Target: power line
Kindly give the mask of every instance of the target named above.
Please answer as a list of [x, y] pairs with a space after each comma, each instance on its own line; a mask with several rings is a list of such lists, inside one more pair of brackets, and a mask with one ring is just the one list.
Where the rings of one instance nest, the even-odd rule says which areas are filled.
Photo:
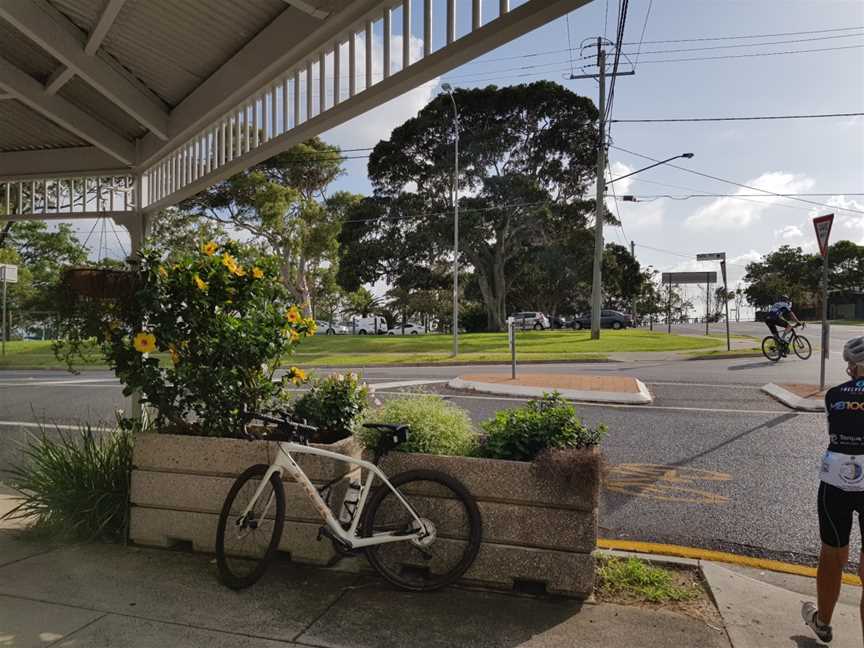
[[[626, 234], [623, 224], [623, 219], [621, 218], [616, 190], [613, 183], [606, 185], [610, 187], [613, 197], [613, 201], [619, 225], [618, 225], [624, 237], [624, 245], [626, 246], [629, 239]], [[610, 163], [607, 155], [606, 162], [606, 167], [609, 173], [610, 178], [612, 178], [612, 173]]]
[[[857, 34], [845, 34], [799, 39], [794, 39], [775, 41], [756, 43], [739, 43], [724, 45], [718, 45], [687, 48], [664, 49], [640, 52], [646, 54], [663, 54], [704, 51], [730, 49], [749, 48], [789, 44], [794, 44], [830, 40], [841, 38], [860, 38], [864, 36], [864, 32]], [[624, 52], [629, 56], [635, 54], [632, 52]]]
[[723, 55], [711, 57], [690, 57], [667, 59], [663, 59], [643, 60], [642, 63], [667, 63], [678, 62], [701, 61], [728, 60], [734, 59], [751, 58], [784, 55], [810, 53], [815, 53], [856, 49], [861, 49], [864, 45], [851, 45], [828, 48], [820, 48], [756, 53], [732, 55]]
[[[854, 27], [848, 27], [817, 30], [810, 30], [764, 34], [736, 35], [731, 35], [712, 37], [701, 37], [680, 39], [664, 40], [645, 41], [645, 44], [655, 44], [678, 43], [729, 40], [733, 40], [755, 38], [767, 38], [785, 36], [795, 36], [809, 34], [817, 34], [844, 31], [864, 30], [864, 26], [858, 26]], [[623, 43], [626, 45], [632, 45], [637, 43]]]
[[[706, 178], [740, 187], [765, 194], [783, 198], [782, 194], [768, 190], [723, 178], [673, 164], [669, 163], [666, 166]], [[826, 208], [860, 214], [864, 214], [864, 211], [848, 208], [840, 207], [797, 197], [789, 197], [786, 199]], [[659, 162], [660, 160], [614, 145], [610, 145], [610, 147], [635, 156], [655, 162]]]
[[[675, 200], [686, 200], [694, 198], [729, 198], [752, 197], [768, 197], [763, 194], [726, 194], [704, 193], [675, 196], [667, 194], [649, 194], [641, 195], [637, 194], [633, 195], [634, 198], [647, 200], [665, 198]], [[817, 197], [856, 196], [854, 197], [864, 196], [864, 193], [834, 192], [832, 193], [782, 193], [777, 195], [783, 197]]]
[[717, 122], [740, 121], [775, 120], [801, 119], [824, 118], [853, 117], [864, 116], [864, 112], [849, 112], [843, 113], [800, 114], [786, 115], [750, 116], [728, 117], [675, 118], [622, 119], [616, 119], [610, 120], [614, 123], [671, 123], [694, 122]]
[[570, 66], [571, 74], [575, 73], [574, 72], [573, 67], [573, 51], [571, 37], [570, 23], [569, 18], [570, 14], [568, 13], [566, 16], [566, 25], [568, 44], [568, 49], [570, 61]]
[[636, 67], [637, 67], [642, 45], [645, 35], [650, 15], [653, 5], [653, 0], [650, 0], [643, 25], [639, 43], [637, 50], [635, 61], [633, 66], [635, 71]]

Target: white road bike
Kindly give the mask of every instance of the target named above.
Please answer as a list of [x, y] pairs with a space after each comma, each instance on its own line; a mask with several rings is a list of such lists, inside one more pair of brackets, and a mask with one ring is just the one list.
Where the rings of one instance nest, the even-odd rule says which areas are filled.
[[[338, 554], [347, 555], [364, 552], [369, 562], [382, 577], [395, 586], [412, 591], [434, 590], [452, 583], [465, 573], [475, 559], [481, 542], [482, 524], [477, 502], [461, 482], [446, 473], [425, 469], [406, 471], [389, 480], [377, 465], [382, 457], [409, 437], [409, 427], [402, 425], [370, 424], [366, 426], [380, 431], [380, 442], [371, 462], [307, 445], [317, 428], [291, 420], [287, 415], [277, 417], [255, 413], [246, 418], [276, 427], [259, 434], [244, 426], [244, 433], [250, 441], [263, 440], [276, 442], [277, 452], [271, 465], [260, 464], [252, 466], [239, 476], [227, 495], [219, 519], [216, 541], [217, 562], [221, 582], [234, 590], [250, 586], [260, 579], [276, 555], [283, 533], [286, 511], [283, 474], [298, 483], [324, 521], [317, 539], [329, 538]], [[328, 505], [332, 488], [339, 479], [315, 487], [291, 454], [306, 454], [360, 466], [360, 478], [349, 486], [337, 517]]]

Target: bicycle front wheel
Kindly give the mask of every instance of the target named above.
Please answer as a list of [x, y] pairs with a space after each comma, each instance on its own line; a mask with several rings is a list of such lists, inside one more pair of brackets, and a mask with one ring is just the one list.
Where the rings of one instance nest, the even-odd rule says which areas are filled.
[[247, 515], [242, 514], [252, 500], [269, 466], [261, 464], [251, 467], [239, 476], [226, 497], [219, 519], [216, 542], [217, 563], [221, 582], [232, 589], [241, 589], [250, 586], [259, 580], [274, 557], [284, 528], [285, 508], [285, 496], [280, 476], [277, 472], [271, 476], [258, 498], [252, 504]]
[[771, 336], [766, 336], [762, 342], [762, 351], [766, 358], [776, 363], [781, 357], [781, 347], [777, 339]]
[[792, 344], [793, 350], [798, 357], [803, 360], [807, 360], [812, 354], [812, 349], [809, 341], [806, 337], [800, 336], [796, 336], [796, 337]]
[[[389, 481], [409, 503], [430, 533], [424, 538], [392, 542], [367, 547], [366, 552], [370, 564], [390, 583], [400, 588], [413, 591], [424, 591], [438, 589], [454, 582], [471, 566], [480, 548], [482, 525], [480, 513], [475, 500], [462, 483], [447, 474], [431, 470], [414, 470], [397, 475]], [[364, 515], [363, 528], [364, 538], [386, 533], [413, 533], [419, 526], [413, 515], [386, 484], [382, 484], [372, 493]]]

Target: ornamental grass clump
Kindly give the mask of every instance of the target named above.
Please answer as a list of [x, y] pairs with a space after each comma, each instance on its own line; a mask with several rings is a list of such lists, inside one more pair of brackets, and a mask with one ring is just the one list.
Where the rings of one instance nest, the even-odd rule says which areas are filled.
[[129, 484], [132, 459], [132, 434], [124, 429], [100, 432], [85, 424], [77, 433], [70, 434], [59, 429], [53, 430], [42, 429], [39, 435], [30, 437], [23, 451], [24, 462], [12, 468], [8, 484], [20, 494], [21, 502], [4, 515], [3, 519], [20, 519], [31, 524], [33, 530], [66, 539], [118, 541], [124, 539], [128, 516]]
[[522, 461], [532, 461], [546, 450], [573, 449], [586, 448], [598, 445], [607, 432], [603, 424], [593, 428], [584, 424], [577, 415], [576, 408], [556, 392], [515, 408], [499, 411], [493, 419], [484, 422], [482, 426], [486, 436], [478, 451], [481, 457]]
[[255, 411], [284, 397], [283, 384], [272, 380], [280, 362], [289, 356], [304, 337], [315, 333], [315, 321], [305, 316], [297, 306], [291, 304], [280, 276], [279, 259], [246, 245], [231, 241], [224, 243], [208, 242], [198, 251], [167, 262], [157, 249], [142, 252], [135, 266], [138, 277], [134, 293], [112, 300], [93, 301], [71, 294], [62, 322], [63, 337], [55, 346], [55, 353], [70, 364], [95, 339], [109, 364], [124, 385], [125, 396], [139, 389], [144, 402], [153, 407], [156, 429], [216, 436], [239, 436], [244, 408]]
[[[466, 411], [434, 394], [419, 394], [415, 395], [388, 399], [378, 408], [369, 412], [365, 418], [365, 422], [395, 424], [407, 424], [410, 429], [408, 440], [397, 447], [398, 451], [430, 454], [466, 456], [472, 454], [477, 444], [477, 438], [470, 417]], [[375, 450], [382, 433], [377, 430], [362, 428], [358, 431], [358, 437], [366, 449]]]

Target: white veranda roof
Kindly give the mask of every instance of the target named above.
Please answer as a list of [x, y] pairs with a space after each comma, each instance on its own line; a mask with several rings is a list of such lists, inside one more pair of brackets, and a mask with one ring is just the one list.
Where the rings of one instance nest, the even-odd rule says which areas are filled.
[[[149, 212], [182, 200], [221, 178], [275, 154], [301, 140], [327, 130], [583, 4], [590, 0], [221, 0], [0, 0], [0, 213], [12, 217], [84, 217], [94, 213]], [[78, 194], [98, 185], [95, 205]], [[111, 188], [103, 194], [103, 187], [125, 188], [122, 201]]]

